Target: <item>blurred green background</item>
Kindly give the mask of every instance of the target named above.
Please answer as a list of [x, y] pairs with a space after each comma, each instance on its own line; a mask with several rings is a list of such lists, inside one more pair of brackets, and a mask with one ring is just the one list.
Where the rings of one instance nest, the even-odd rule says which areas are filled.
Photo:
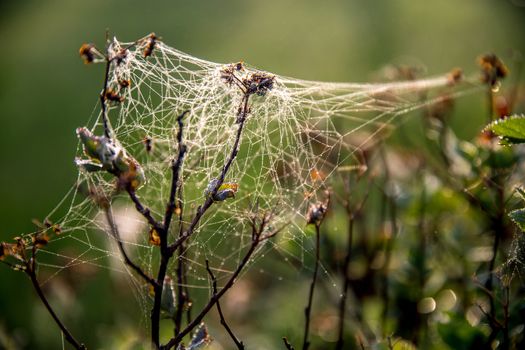
[[[362, 82], [375, 78], [380, 68], [389, 63], [423, 64], [429, 75], [446, 72], [455, 67], [462, 67], [467, 73], [476, 71], [475, 58], [488, 51], [496, 53], [509, 63], [516, 51], [525, 53], [525, 2], [518, 0], [451, 0], [429, 1], [404, 0], [368, 1], [297, 1], [277, 0], [255, 1], [98, 1], [49, 0], [45, 1], [0, 1], [0, 29], [3, 51], [0, 57], [0, 165], [0, 240], [7, 240], [20, 233], [34, 230], [31, 218], [43, 219], [59, 202], [75, 180], [76, 169], [73, 163], [77, 143], [74, 128], [86, 124], [97, 104], [103, 73], [103, 65], [85, 66], [78, 56], [78, 47], [86, 41], [103, 46], [106, 29], [123, 41], [132, 41], [151, 32], [158, 33], [167, 44], [198, 57], [217, 62], [235, 62], [241, 59], [256, 67], [283, 75], [312, 80]], [[58, 348], [58, 332], [42, 308], [34, 302], [33, 292], [26, 277], [0, 266], [0, 336], [8, 335], [20, 339], [29, 348]], [[144, 323], [148, 315], [137, 316], [140, 307], [114, 311], [108, 304], [114, 302], [106, 296], [123, 294], [111, 290], [103, 274], [81, 287], [77, 295], [84, 311], [82, 318], [70, 321], [80, 337], [96, 348], [106, 336], [124, 333], [126, 324], [137, 325], [130, 317], [141, 317]], [[472, 136], [477, 130], [461, 129], [461, 123], [457, 123], [457, 133]], [[295, 317], [298, 328], [302, 327], [300, 304]]]

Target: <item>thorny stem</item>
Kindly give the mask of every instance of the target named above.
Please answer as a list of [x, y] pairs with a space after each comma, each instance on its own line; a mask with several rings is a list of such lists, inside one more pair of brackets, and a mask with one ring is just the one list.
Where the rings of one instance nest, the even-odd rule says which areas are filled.
[[310, 344], [308, 340], [310, 320], [311, 316], [312, 303], [313, 299], [314, 291], [317, 278], [319, 262], [320, 260], [320, 224], [315, 224], [316, 242], [316, 256], [312, 281], [310, 287], [308, 302], [307, 306], [304, 311], [305, 315], [305, 325], [304, 330], [303, 345], [302, 349], [307, 350]]
[[54, 311], [44, 294], [41, 288], [36, 275], [36, 259], [35, 252], [36, 248], [34, 245], [33, 250], [33, 255], [29, 263], [27, 264], [25, 272], [30, 278], [33, 286], [40, 299], [45, 306], [49, 313], [52, 317], [61, 330], [65, 337], [68, 342], [73, 345], [75, 349], [84, 350], [86, 349], [85, 345], [78, 342], [68, 330]]
[[111, 230], [112, 234], [116, 241], [121, 254], [123, 257], [126, 264], [130, 267], [147, 282], [154, 287], [158, 284], [152, 277], [147, 274], [137, 265], [130, 259], [125, 250], [119, 234], [118, 228], [114, 220], [112, 212], [109, 206], [104, 209], [105, 215]]
[[260, 237], [268, 221], [264, 219], [257, 230], [254, 223], [252, 221], [252, 242], [248, 250], [234, 272], [221, 290], [213, 294], [208, 302], [198, 315], [194, 318], [192, 322], [187, 325], [185, 329], [181, 331], [178, 335], [170, 340], [166, 345], [160, 348], [168, 350], [178, 345], [186, 335], [190, 333], [192, 329], [199, 325], [204, 317], [218, 301], [234, 284], [238, 276], [250, 260], [252, 255], [261, 241], [267, 237]]
[[[239, 350], [244, 350], [245, 348], [243, 342], [238, 340], [231, 329], [227, 323], [221, 308], [219, 299], [216, 304], [218, 312], [220, 316], [220, 322], [226, 330], [229, 335], [236, 345]], [[208, 259], [206, 262], [206, 269], [212, 281], [213, 295], [217, 295], [217, 281], [215, 276], [210, 268]]]

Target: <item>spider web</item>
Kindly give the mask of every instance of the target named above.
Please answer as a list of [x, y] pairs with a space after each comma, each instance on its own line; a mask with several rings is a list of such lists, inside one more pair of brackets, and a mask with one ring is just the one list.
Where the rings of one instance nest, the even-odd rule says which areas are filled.
[[[247, 218], [255, 208], [275, 212], [271, 225], [275, 229], [287, 224], [286, 229], [259, 247], [250, 264], [263, 257], [266, 252], [278, 251], [286, 261], [302, 266], [305, 256], [312, 253], [304, 232], [306, 212], [310, 204], [324, 199], [324, 190], [336, 171], [360, 167], [360, 152], [381, 133], [394, 127], [398, 117], [438, 101], [440, 92], [456, 96], [478, 89], [478, 85], [466, 82], [458, 83], [446, 75], [428, 79], [379, 84], [333, 83], [301, 80], [273, 74], [275, 78], [273, 88], [264, 96], [253, 95], [250, 100], [250, 110], [241, 139], [239, 152], [224, 180], [240, 185], [235, 198], [216, 203], [207, 212], [186, 246], [184, 257], [188, 271], [187, 287], [209, 289], [209, 282], [203, 261], [208, 258], [220, 281], [228, 277], [239, 263], [251, 241], [251, 233]], [[182, 223], [175, 219], [170, 236], [171, 242], [178, 236], [180, 225], [187, 225], [205, 198], [204, 192], [211, 180], [217, 178], [233, 146], [237, 129], [236, 116], [243, 96], [237, 87], [225, 84], [220, 72], [226, 65], [202, 60], [157, 41], [152, 56], [144, 57], [144, 46], [136, 43], [122, 43], [114, 39], [109, 46], [109, 52], [115, 54], [128, 47], [126, 57], [118, 64], [111, 64], [108, 79], [108, 86], [122, 97], [124, 101], [109, 105], [109, 120], [113, 136], [123, 148], [142, 165], [147, 181], [136, 193], [156, 218], [162, 218], [169, 195], [171, 180], [170, 164], [177, 152], [177, 116], [188, 110], [184, 120], [184, 142], [188, 149], [182, 170], [184, 216]], [[129, 278], [138, 300], [146, 309], [150, 301], [144, 282], [125, 265], [101, 211], [84, 193], [86, 187], [92, 187], [112, 198], [112, 208], [125, 248], [132, 259], [148, 273], [155, 276], [159, 249], [149, 243], [148, 226], [143, 217], [138, 214], [125, 193], [117, 193], [114, 176], [101, 172], [91, 173], [79, 171], [77, 183], [49, 216], [52, 223], [60, 225], [61, 233], [53, 236], [48, 246], [38, 251], [39, 265], [50, 270], [46, 282], [66, 269], [85, 264], [121, 273]], [[96, 135], [103, 135], [102, 114], [98, 111], [89, 127]], [[54, 215], [65, 207], [67, 213], [58, 219]], [[246, 73], [259, 71], [245, 65]], [[73, 251], [60, 248], [73, 245], [77, 248]], [[120, 82], [127, 80], [131, 83], [125, 89]], [[78, 157], [85, 158], [79, 144]], [[174, 265], [170, 265], [169, 274], [173, 276]]]

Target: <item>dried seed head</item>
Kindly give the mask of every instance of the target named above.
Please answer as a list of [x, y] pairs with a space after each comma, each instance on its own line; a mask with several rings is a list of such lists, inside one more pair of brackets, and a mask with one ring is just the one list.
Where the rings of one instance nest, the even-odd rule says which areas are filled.
[[312, 204], [310, 207], [306, 217], [307, 221], [307, 224], [311, 224], [320, 225], [324, 218], [326, 214], [328, 208], [326, 203], [324, 203], [318, 202], [320, 203]]
[[94, 62], [95, 58], [97, 55], [97, 51], [94, 45], [94, 44], [89, 43], [85, 43], [80, 47], [79, 52], [79, 54], [83, 60], [85, 64], [89, 64]]
[[461, 68], [454, 68], [449, 72], [447, 76], [448, 82], [451, 85], [455, 84], [461, 81], [463, 77], [463, 73]]
[[155, 34], [156, 33], [151, 33], [145, 40], [145, 47], [143, 51], [143, 55], [145, 58], [151, 56], [155, 48], [156, 44], [159, 39]]
[[124, 101], [124, 97], [121, 96], [116, 92], [112, 89], [107, 89], [104, 96], [106, 100], [114, 102], [119, 102], [119, 103]]
[[478, 63], [481, 68], [482, 72], [482, 82], [489, 84], [492, 87], [496, 86], [500, 80], [504, 78], [508, 75], [509, 71], [505, 64], [493, 53], [481, 55], [478, 59]]
[[33, 244], [38, 248], [39, 248], [43, 247], [47, 245], [49, 241], [49, 236], [44, 232], [42, 233], [40, 233], [33, 236], [32, 239]]
[[272, 90], [275, 80], [275, 76], [267, 73], [261, 72], [255, 72], [243, 80], [243, 82], [247, 90], [247, 94], [256, 94], [260, 96], [264, 96], [268, 91]]

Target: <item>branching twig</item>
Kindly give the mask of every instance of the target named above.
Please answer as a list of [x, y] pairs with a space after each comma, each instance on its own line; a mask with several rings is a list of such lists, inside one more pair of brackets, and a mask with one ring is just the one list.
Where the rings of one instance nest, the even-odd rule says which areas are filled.
[[104, 210], [111, 232], [116, 241], [121, 254], [123, 257], [126, 264], [130, 267], [147, 282], [154, 287], [158, 284], [152, 277], [147, 274], [137, 265], [130, 259], [125, 250], [119, 234], [118, 228], [114, 220], [110, 207], [108, 205]]
[[257, 247], [261, 242], [261, 236], [270, 218], [266, 214], [257, 228], [254, 218], [251, 223], [252, 229], [252, 239], [250, 247], [235, 270], [221, 290], [213, 294], [208, 302], [197, 316], [187, 325], [185, 329], [181, 331], [178, 335], [170, 340], [166, 345], [160, 348], [168, 350], [180, 344], [183, 338], [193, 330], [202, 320], [211, 309], [219, 300], [233, 285], [239, 275], [250, 260]]
[[188, 227], [176, 241], [167, 248], [172, 253], [187, 239], [191, 236], [203, 216], [213, 203], [213, 198], [219, 188], [223, 183], [227, 173], [238, 153], [241, 136], [249, 109], [248, 106], [249, 94], [243, 99], [242, 116], [239, 120], [235, 141], [228, 159], [224, 165], [215, 187], [205, 201], [202, 206], [199, 206], [195, 215]]
[[[244, 350], [244, 345], [242, 341], [239, 341], [227, 323], [221, 308], [219, 299], [216, 304], [218, 312], [220, 316], [220, 318], [221, 326], [222, 324], [236, 345], [239, 350]], [[211, 278], [213, 291], [213, 295], [217, 295], [217, 281], [215, 276], [211, 270], [209, 266], [209, 262], [210, 261], [206, 260], [206, 269]]]
[[160, 247], [161, 259], [157, 276], [157, 285], [155, 286], [154, 303], [151, 314], [152, 334], [152, 343], [158, 348], [160, 345], [160, 321], [161, 303], [163, 284], [166, 275], [168, 263], [174, 253], [168, 249], [168, 234], [174, 210], [176, 206], [175, 201], [178, 187], [180, 172], [186, 151], [186, 147], [182, 142], [183, 126], [182, 119], [188, 111], [184, 111], [177, 119], [179, 129], [177, 135], [177, 139], [179, 146], [178, 154], [176, 159], [172, 164], [172, 180], [170, 194], [162, 227], [158, 232], [160, 240]]
[[137, 196], [134, 190], [128, 187], [127, 191], [131, 200], [132, 200], [135, 205], [135, 207], [139, 213], [143, 215], [143, 216], [148, 222], [158, 233], [162, 232], [163, 228], [163, 226], [154, 218], [153, 217], [149, 208], [145, 207]]
[[167, 232], [169, 228], [174, 211], [176, 207], [176, 197], [180, 175], [180, 172], [184, 158], [185, 154], [187, 150], [186, 146], [182, 143], [183, 131], [183, 124], [182, 120], [189, 111], [187, 110], [180, 114], [177, 118], [178, 127], [177, 140], [179, 149], [177, 157], [172, 163], [172, 179], [169, 200], [167, 205], [166, 212], [164, 219], [164, 231]]

